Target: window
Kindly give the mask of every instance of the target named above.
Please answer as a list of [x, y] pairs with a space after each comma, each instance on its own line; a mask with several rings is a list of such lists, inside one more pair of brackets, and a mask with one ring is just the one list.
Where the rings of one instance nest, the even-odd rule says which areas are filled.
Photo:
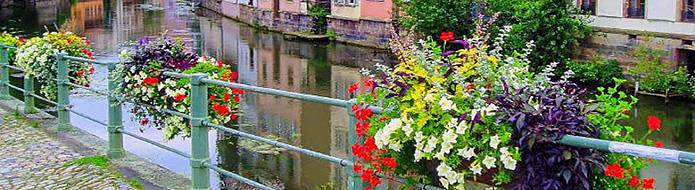
[[592, 15], [595, 15], [596, 9], [596, 0], [580, 0], [579, 8], [583, 11], [582, 12]]
[[627, 17], [630, 18], [644, 18], [645, 13], [644, 10], [645, 4], [645, 0], [627, 0]]
[[683, 0], [684, 4], [683, 15], [683, 19], [681, 20], [688, 22], [695, 22], [695, 0]]
[[344, 1], [346, 0], [336, 0], [337, 4], [340, 4], [338, 5], [343, 4], [344, 4]]
[[348, 4], [351, 5], [356, 5], [356, 0], [348, 0]]

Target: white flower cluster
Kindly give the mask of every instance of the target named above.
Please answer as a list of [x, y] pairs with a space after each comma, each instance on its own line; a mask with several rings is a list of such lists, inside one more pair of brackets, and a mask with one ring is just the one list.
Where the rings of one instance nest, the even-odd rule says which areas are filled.
[[451, 185], [454, 189], [462, 190], [466, 188], [464, 186], [465, 182], [465, 177], [463, 173], [460, 173], [455, 171], [449, 166], [444, 163], [440, 163], [438, 167], [436, 168], [439, 178], [440, 183], [446, 188], [449, 189]]

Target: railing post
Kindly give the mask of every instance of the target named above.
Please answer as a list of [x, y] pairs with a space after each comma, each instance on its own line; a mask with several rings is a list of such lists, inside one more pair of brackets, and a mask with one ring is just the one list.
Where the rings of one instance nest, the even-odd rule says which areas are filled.
[[[355, 128], [357, 121], [355, 114], [351, 109], [355, 102], [355, 98], [349, 101], [349, 102], [346, 108], [346, 113], [347, 111], [349, 121], [348, 126], [348, 146], [352, 146], [354, 144], [359, 140], [355, 130]], [[364, 189], [364, 184], [361, 179], [359, 175], [355, 173], [352, 167], [345, 167], [346, 172], [348, 175], [348, 190], [360, 190]], [[358, 160], [357, 157], [350, 152], [348, 152], [349, 158], [353, 163], [357, 163]]]
[[0, 99], [5, 100], [11, 99], [10, 98], [9, 89], [8, 83], [9, 85], [9, 68], [8, 68], [4, 66], [9, 65], [8, 50], [10, 48], [5, 45], [0, 45], [1, 50], [0, 54]]
[[37, 110], [35, 106], [35, 100], [33, 95], [34, 91], [34, 81], [32, 76], [31, 76], [26, 73], [24, 73], [24, 81], [23, 79], [24, 85], [24, 113], [26, 114], [37, 113]]
[[57, 97], [58, 127], [59, 130], [65, 130], [69, 129], [70, 123], [69, 112], [68, 108], [69, 102], [69, 88], [67, 83], [69, 82], [68, 77], [68, 63], [65, 57], [66, 55], [63, 53], [59, 53], [55, 55], [58, 65], [57, 74]]
[[117, 130], [122, 129], [122, 108], [120, 103], [117, 99], [117, 95], [115, 93], [117, 88], [119, 88], [118, 84], [117, 79], [111, 76], [115, 72], [116, 63], [110, 62], [108, 65], [108, 90], [109, 94], [108, 99], [109, 114], [108, 139], [108, 149], [107, 156], [111, 159], [118, 159], [124, 157], [123, 138], [123, 134]]
[[201, 82], [201, 79], [207, 78], [207, 74], [194, 74], [191, 79], [191, 96], [192, 100], [191, 109], [191, 118], [190, 122], [192, 132], [191, 136], [192, 146], [191, 165], [192, 169], [192, 188], [196, 190], [210, 189], [209, 170], [205, 165], [209, 159], [208, 131], [207, 126], [203, 125], [203, 121], [207, 120], [208, 114], [208, 101], [207, 103], [208, 91], [207, 84]]

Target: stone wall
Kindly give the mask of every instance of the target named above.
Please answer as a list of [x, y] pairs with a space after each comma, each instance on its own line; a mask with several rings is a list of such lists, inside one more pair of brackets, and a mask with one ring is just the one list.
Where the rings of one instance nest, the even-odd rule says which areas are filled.
[[[234, 1], [222, 0], [202, 0], [201, 6], [231, 18], [257, 27], [261, 27], [280, 32], [305, 32], [310, 31], [313, 25], [312, 19], [309, 15], [295, 12], [280, 11], [278, 18], [273, 18], [273, 14], [272, 10], [263, 9], [241, 4], [236, 4], [232, 5]], [[334, 17], [328, 17], [328, 28], [336, 31], [336, 40], [344, 42], [368, 46], [384, 47], [389, 43], [391, 23], [389, 21], [385, 21], [366, 19], [354, 19]], [[224, 10], [219, 9], [224, 6]]]
[[583, 44], [576, 56], [581, 59], [590, 59], [596, 56], [605, 58], [618, 60], [624, 68], [626, 70], [633, 66], [636, 61], [630, 54], [632, 50], [642, 44], [647, 45], [652, 48], [660, 50], [667, 51], [667, 56], [663, 59], [670, 62], [672, 68], [676, 68], [678, 66], [687, 66], [687, 60], [680, 55], [686, 50], [692, 49], [692, 46], [684, 45], [683, 40], [664, 36], [648, 36], [635, 34], [615, 32], [607, 32], [598, 32], [587, 40], [587, 42]]
[[329, 24], [328, 28], [334, 29], [337, 35], [337, 40], [357, 43], [375, 45], [383, 47], [387, 45], [390, 38], [390, 30], [392, 26], [390, 22], [382, 21], [359, 19], [361, 20], [352, 20], [334, 17], [329, 17]]
[[200, 0], [201, 6], [202, 6], [216, 12], [221, 13], [222, 1], [223, 0]]

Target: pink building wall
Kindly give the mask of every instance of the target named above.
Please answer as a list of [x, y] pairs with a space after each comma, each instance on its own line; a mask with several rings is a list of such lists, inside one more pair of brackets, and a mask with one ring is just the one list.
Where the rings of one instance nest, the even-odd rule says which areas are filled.
[[300, 0], [290, 0], [292, 1], [286, 0], [279, 0], [280, 2], [280, 11], [283, 12], [299, 13], [300, 11], [300, 4], [301, 6]]
[[272, 11], [273, 4], [273, 0], [258, 0], [258, 6], [257, 8], [264, 10], [268, 10]]
[[391, 15], [392, 10], [393, 6], [393, 0], [360, 0], [361, 16], [362, 19], [374, 20], [383, 21], [391, 21], [392, 16]]

